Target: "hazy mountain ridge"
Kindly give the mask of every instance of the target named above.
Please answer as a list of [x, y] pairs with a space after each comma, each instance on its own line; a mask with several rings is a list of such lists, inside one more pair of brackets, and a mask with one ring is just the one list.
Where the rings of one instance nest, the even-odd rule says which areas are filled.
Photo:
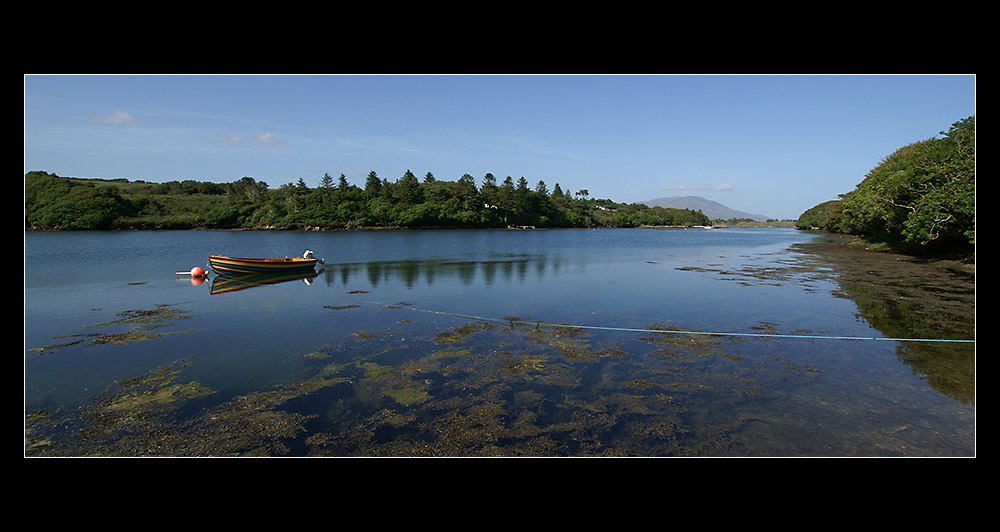
[[727, 220], [735, 218], [740, 219], [750, 219], [756, 221], [766, 221], [773, 218], [765, 215], [754, 214], [732, 209], [714, 201], [698, 196], [676, 196], [653, 199], [642, 203], [651, 207], [656, 206], [668, 208], [699, 210], [713, 220]]

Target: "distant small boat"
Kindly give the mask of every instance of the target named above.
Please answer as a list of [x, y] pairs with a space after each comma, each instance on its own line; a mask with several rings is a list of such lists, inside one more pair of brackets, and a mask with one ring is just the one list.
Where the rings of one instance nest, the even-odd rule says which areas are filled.
[[238, 258], [222, 256], [209, 256], [209, 266], [218, 273], [283, 273], [313, 271], [319, 259], [311, 258]]

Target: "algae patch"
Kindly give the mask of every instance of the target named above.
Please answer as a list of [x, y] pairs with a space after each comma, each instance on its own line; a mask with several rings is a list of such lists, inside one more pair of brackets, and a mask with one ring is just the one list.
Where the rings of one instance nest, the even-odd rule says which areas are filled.
[[334, 310], [345, 310], [349, 309], [358, 308], [360, 307], [360, 305], [354, 304], [349, 304], [351, 305], [333, 306], [326, 305], [323, 308]]
[[338, 384], [344, 380], [319, 375], [266, 390], [256, 391], [234, 397], [207, 408], [192, 408], [192, 402], [219, 393], [195, 381], [184, 383], [175, 382], [183, 371], [194, 363], [180, 360], [171, 365], [155, 369], [142, 376], [123, 380], [114, 384], [81, 406], [56, 412], [34, 412], [25, 414], [25, 456], [278, 456], [290, 453], [287, 443], [303, 432], [311, 415], [278, 409], [288, 402]]
[[57, 339], [71, 338], [72, 341], [48, 345], [43, 347], [27, 349], [27, 352], [45, 355], [63, 348], [82, 344], [86, 346], [107, 345], [116, 345], [120, 346], [190, 332], [196, 329], [172, 330], [162, 330], [171, 325], [190, 318], [187, 310], [171, 308], [167, 305], [160, 305], [153, 309], [120, 311], [116, 314], [117, 319], [87, 326], [84, 328], [127, 328], [123, 331], [107, 333], [83, 333], [53, 337]]

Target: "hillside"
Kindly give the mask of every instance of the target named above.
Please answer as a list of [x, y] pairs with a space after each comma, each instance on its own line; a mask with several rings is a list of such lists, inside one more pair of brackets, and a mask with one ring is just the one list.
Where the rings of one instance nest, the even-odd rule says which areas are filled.
[[765, 221], [771, 218], [764, 215], [748, 213], [732, 209], [712, 200], [697, 196], [677, 196], [662, 198], [641, 202], [650, 207], [658, 206], [668, 208], [698, 210], [713, 220], [750, 219], [756, 221]]

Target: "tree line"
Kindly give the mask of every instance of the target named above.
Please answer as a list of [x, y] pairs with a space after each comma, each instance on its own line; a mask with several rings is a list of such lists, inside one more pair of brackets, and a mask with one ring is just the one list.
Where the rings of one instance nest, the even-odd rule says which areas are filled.
[[479, 184], [468, 173], [455, 180], [439, 180], [429, 171], [421, 180], [408, 169], [402, 177], [390, 181], [371, 171], [361, 186], [350, 183], [343, 173], [336, 179], [325, 173], [314, 188], [301, 179], [272, 190], [267, 183], [247, 176], [227, 184], [189, 180], [152, 183], [122, 179], [83, 179], [62, 177], [39, 170], [25, 174], [25, 228], [39, 230], [174, 229], [317, 229], [414, 228], [448, 227], [471, 228], [533, 227], [546, 228], [670, 226], [711, 225], [711, 220], [700, 211], [621, 203], [589, 197], [589, 190], [567, 192], [557, 183], [550, 189], [542, 179], [531, 188], [524, 176], [515, 181], [510, 175], [500, 182], [488, 172]]
[[975, 117], [971, 116], [955, 123], [938, 137], [916, 142], [900, 148], [882, 160], [853, 191], [840, 195], [839, 199], [825, 202], [806, 210], [795, 223], [800, 229], [821, 228], [831, 232], [858, 235], [870, 242], [883, 243], [904, 253], [932, 256], [973, 257], [975, 249]]

